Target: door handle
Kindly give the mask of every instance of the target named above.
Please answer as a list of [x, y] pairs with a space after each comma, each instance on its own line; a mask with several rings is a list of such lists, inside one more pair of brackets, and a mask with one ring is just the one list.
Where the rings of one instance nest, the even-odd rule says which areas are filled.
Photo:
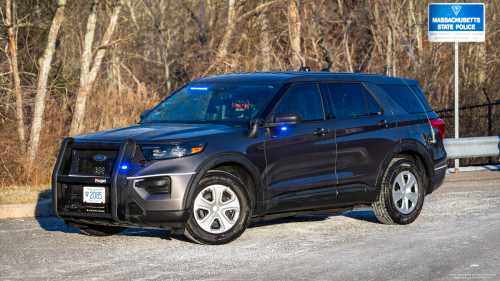
[[384, 126], [382, 127], [388, 128], [390, 124], [387, 120], [380, 120], [382, 121], [377, 124], [380, 126]]
[[320, 128], [318, 128], [316, 132], [315, 130], [313, 133], [315, 135], [324, 135], [329, 133], [330, 131], [331, 130]]

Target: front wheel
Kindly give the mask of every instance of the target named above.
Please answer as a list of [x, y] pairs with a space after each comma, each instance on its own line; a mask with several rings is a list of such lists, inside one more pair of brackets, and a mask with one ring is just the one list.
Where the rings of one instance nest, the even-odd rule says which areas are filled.
[[225, 244], [235, 240], [245, 231], [250, 221], [251, 213], [251, 199], [247, 189], [242, 182], [232, 175], [228, 173], [219, 171], [210, 171], [199, 183], [193, 199], [190, 218], [186, 226], [185, 234], [188, 238], [197, 243], [214, 245], [221, 244]]
[[385, 173], [378, 201], [372, 204], [374, 212], [379, 221], [386, 224], [409, 224], [416, 220], [421, 211], [423, 205], [425, 188], [421, 174], [417, 166], [411, 161], [404, 159], [395, 159], [389, 165], [388, 171]]

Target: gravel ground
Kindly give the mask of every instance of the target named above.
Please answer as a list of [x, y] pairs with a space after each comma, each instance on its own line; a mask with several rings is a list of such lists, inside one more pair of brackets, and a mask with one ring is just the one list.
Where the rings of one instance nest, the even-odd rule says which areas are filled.
[[231, 244], [220, 246], [206, 246], [193, 244], [183, 236], [171, 235], [169, 231], [141, 229], [128, 229], [120, 235], [104, 238], [91, 237], [81, 234], [74, 228], [67, 228], [62, 221], [52, 218], [0, 220], [0, 280], [21, 279], [128, 279], [189, 280], [398, 280], [406, 279], [419, 280], [448, 280], [461, 279], [500, 280], [500, 172], [447, 174], [447, 180], [439, 190], [427, 197], [421, 215], [413, 224], [405, 226], [390, 226], [380, 224], [370, 209], [349, 212], [338, 215], [314, 215], [252, 223], [243, 236]]

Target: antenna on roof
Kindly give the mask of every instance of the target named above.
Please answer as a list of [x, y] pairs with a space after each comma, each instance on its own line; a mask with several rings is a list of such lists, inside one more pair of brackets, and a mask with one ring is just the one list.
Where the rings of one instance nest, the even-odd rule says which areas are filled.
[[360, 70], [355, 70], [354, 73], [360, 73]]
[[330, 69], [328, 68], [325, 68], [321, 69], [321, 72], [330, 72]]
[[310, 67], [302, 67], [298, 70], [301, 71], [306, 72], [310, 72], [311, 71]]

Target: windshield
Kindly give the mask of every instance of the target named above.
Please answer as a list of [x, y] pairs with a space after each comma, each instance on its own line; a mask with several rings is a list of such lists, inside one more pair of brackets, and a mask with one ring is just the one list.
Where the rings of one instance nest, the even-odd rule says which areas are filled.
[[186, 86], [175, 93], [164, 101], [153, 110], [141, 123], [173, 122], [178, 123], [238, 123], [245, 122], [258, 117], [268, 102], [282, 84], [279, 83], [194, 83]]

